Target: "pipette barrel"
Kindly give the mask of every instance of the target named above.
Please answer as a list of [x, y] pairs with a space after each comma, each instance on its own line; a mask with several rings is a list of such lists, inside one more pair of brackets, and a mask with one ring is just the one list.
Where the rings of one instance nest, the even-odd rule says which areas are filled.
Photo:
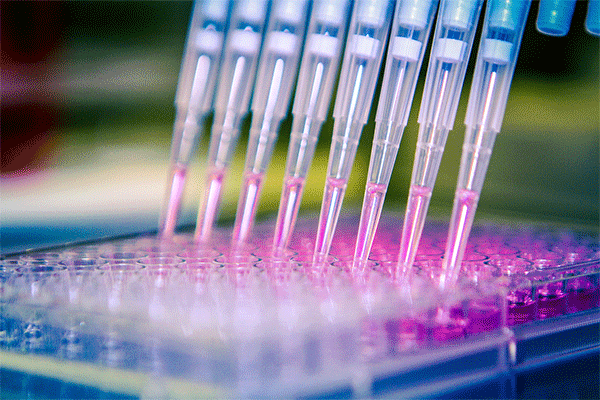
[[218, 214], [224, 180], [238, 140], [241, 122], [248, 112], [261, 45], [268, 7], [268, 0], [241, 0], [234, 3], [221, 69], [215, 104], [215, 114], [212, 128], [205, 180], [196, 225], [195, 240], [207, 241]]
[[273, 241], [273, 248], [280, 253], [288, 244], [292, 234], [302, 197], [304, 182], [312, 161], [321, 127], [327, 116], [338, 66], [348, 20], [350, 2], [346, 0], [318, 0], [314, 2], [304, 50], [303, 60], [300, 69], [295, 99], [292, 112], [294, 117], [287, 157], [286, 167], [282, 192]]
[[307, 0], [275, 0], [271, 14], [259, 65], [257, 79], [253, 95], [252, 108], [253, 113], [251, 131], [246, 156], [245, 174], [247, 179], [243, 179], [243, 187], [240, 193], [232, 241], [243, 243], [248, 239], [251, 233], [259, 200], [264, 174], [269, 164], [277, 137], [281, 121], [287, 114], [294, 82], [298, 71], [298, 66], [307, 15]]
[[417, 81], [437, 4], [437, 0], [426, 1], [413, 0], [398, 2], [392, 25], [385, 70], [376, 119], [376, 126], [362, 211], [354, 258], [362, 262], [368, 258], [379, 219], [400, 143], [409, 115]]
[[165, 198], [159, 222], [160, 235], [171, 236], [175, 229], [181, 204], [189, 162], [194, 153], [206, 115], [212, 110], [217, 74], [219, 68], [226, 28], [229, 2], [225, 0], [205, 0], [196, 2], [193, 11], [175, 99], [176, 113], [170, 159], [170, 167]]
[[409, 270], [412, 266], [426, 217], [430, 198], [438, 172], [448, 133], [453, 127], [461, 91], [468, 62], [482, 5], [482, 0], [442, 0], [436, 28], [418, 120], [420, 126], [411, 180], [411, 186], [404, 219], [400, 251], [398, 273]]
[[[367, 121], [378, 76], [389, 27], [392, 18], [394, 2], [387, 0], [359, 0], [355, 4], [347, 42], [334, 111], [334, 129], [329, 158], [327, 176], [317, 235], [317, 244], [315, 248], [315, 257], [322, 258], [328, 254], [343, 200], [346, 186], [353, 164], [362, 130]], [[332, 205], [331, 201], [338, 202]]]
[[526, 20], [531, 4], [531, 0], [492, 0], [488, 4], [481, 42], [480, 46], [465, 119], [466, 130], [458, 182], [443, 263], [443, 272], [440, 278], [440, 287], [444, 289], [453, 286], [458, 278], [460, 267], [471, 228], [497, 133], [500, 131]]

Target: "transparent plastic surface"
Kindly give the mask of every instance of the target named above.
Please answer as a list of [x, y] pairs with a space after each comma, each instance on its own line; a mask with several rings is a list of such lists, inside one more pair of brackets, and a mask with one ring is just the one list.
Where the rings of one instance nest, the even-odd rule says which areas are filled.
[[[363, 259], [369, 254], [385, 196], [385, 190], [390, 180], [401, 139], [409, 114], [419, 73], [437, 5], [437, 1], [408, 1], [398, 3], [391, 31], [388, 54], [376, 119], [376, 125], [367, 180], [367, 186], [361, 214], [361, 224], [355, 250], [355, 258]], [[374, 187], [379, 187], [377, 198], [370, 192]]]
[[323, 198], [317, 231], [314, 253], [314, 257], [315, 261], [321, 261], [327, 257], [333, 238], [340, 213], [347, 184], [346, 180], [331, 178], [327, 178]]
[[[478, 53], [465, 120], [465, 124], [469, 127], [483, 126], [484, 131], [489, 130], [500, 131], [504, 115], [507, 100], [519, 51], [524, 28], [531, 2], [526, 0], [520, 0], [508, 5], [501, 1], [492, 1], [488, 7], [482, 37], [482, 41]], [[498, 17], [498, 13], [502, 18]]]
[[278, 131], [280, 121], [287, 115], [291, 94], [297, 75], [302, 43], [306, 26], [307, 1], [280, 0], [273, 4], [273, 9], [267, 31], [259, 65], [257, 79], [253, 96], [252, 107], [253, 117], [250, 140], [246, 157], [246, 168], [256, 174], [265, 172]]
[[263, 178], [264, 178], [263, 174], [257, 174], [250, 172], [246, 172], [243, 181], [243, 187], [240, 194], [232, 238], [233, 242], [238, 244], [246, 242], [250, 237], [259, 200], [262, 187]]
[[418, 122], [423, 127], [433, 125], [435, 131], [443, 127], [446, 131], [452, 130], [466, 69], [474, 40], [477, 25], [483, 1], [446, 0], [441, 2], [440, 11], [437, 21], [435, 33], [421, 105]]
[[[330, 182], [344, 182], [344, 187], [350, 175], [361, 133], [368, 116], [373, 99], [373, 95], [378, 76], [393, 9], [393, 2], [385, 0], [363, 0], [356, 2], [350, 26], [334, 110], [334, 128], [328, 163], [327, 178], [324, 199], [328, 196], [327, 192]], [[323, 236], [319, 237], [318, 242], [323, 240], [314, 251], [322, 257], [324, 251], [328, 251], [335, 229], [345, 190], [336, 192], [334, 205], [323, 203], [321, 211], [319, 230]]]
[[[244, 0], [235, 3], [229, 26], [215, 103], [215, 114], [212, 128], [210, 145], [208, 153], [208, 160], [209, 176], [213, 169], [226, 170], [230, 163], [238, 140], [240, 127], [242, 120], [249, 111], [249, 102], [253, 87], [262, 40], [268, 4], [267, 0]], [[209, 228], [203, 226], [208, 223], [214, 223], [218, 207], [209, 202], [201, 201], [199, 211], [199, 220], [197, 237], [206, 237], [210, 235]], [[211, 200], [220, 201], [220, 195], [211, 197]], [[206, 180], [210, 183], [211, 179], [208, 175]], [[210, 187], [206, 187], [204, 191], [210, 191]]]
[[224, 181], [226, 173], [225, 169], [213, 169], [206, 174], [205, 188], [201, 198], [199, 212], [197, 217], [196, 226], [195, 240], [201, 242], [206, 242], [210, 239], [213, 227], [218, 214], [220, 205]]
[[[12, 378], [15, 371], [29, 374], [16, 392], [24, 397], [79, 397], [97, 387], [124, 392], [131, 396], [269, 398], [296, 397], [434, 397], [438, 395], [516, 371], [597, 347], [600, 265], [597, 230], [588, 232], [522, 222], [500, 225], [492, 223], [475, 225], [462, 275], [453, 293], [440, 291], [435, 278], [442, 273], [442, 257], [438, 249], [444, 245], [448, 225], [435, 222], [425, 227], [418, 261], [411, 269], [412, 280], [398, 281], [391, 272], [389, 259], [396, 246], [396, 216], [383, 217], [376, 241], [377, 251], [357, 269], [351, 260], [357, 216], [343, 217], [330, 255], [317, 264], [312, 262], [312, 245], [317, 219], [300, 218], [290, 249], [275, 257], [268, 239], [273, 235], [274, 221], [256, 226], [254, 238], [240, 248], [229, 243], [230, 229], [215, 229], [212, 242], [200, 245], [188, 234], [177, 234], [167, 239], [150, 236], [132, 237], [7, 256], [0, 259], [1, 351], [3, 373]], [[30, 379], [36, 376], [51, 380], [43, 394]], [[75, 375], [82, 387], [71, 393], [63, 383], [71, 381]], [[552, 258], [557, 263], [536, 268], [543, 258]], [[7, 387], [16, 383], [8, 378]]]
[[400, 261], [401, 269], [410, 268], [414, 259], [415, 250], [418, 246], [429, 203], [429, 197], [422, 196], [417, 193], [431, 192], [434, 186], [449, 130], [453, 127], [456, 111], [482, 5], [482, 1], [455, 1], [442, 1], [436, 27], [419, 116], [419, 132], [411, 180], [411, 189], [405, 215], [404, 227], [402, 232]]
[[386, 65], [376, 117], [376, 129], [373, 144], [368, 180], [373, 183], [387, 185], [389, 181], [405, 125], [406, 126], [412, 103], [417, 80], [420, 70], [435, 12], [437, 8], [437, 1], [408, 1], [398, 3], [391, 31]]
[[[252, 123], [246, 155], [245, 170], [246, 175], [261, 176], [260, 179], [244, 180], [236, 216], [234, 242], [244, 241], [250, 236], [259, 200], [262, 178], [271, 159], [281, 121], [287, 114], [294, 82], [296, 78], [307, 16], [307, 1], [281, 0], [274, 3], [258, 69], [258, 73], [252, 101]], [[250, 187], [246, 185], [259, 185], [259, 187]], [[250, 197], [243, 199], [243, 193]]]
[[305, 182], [303, 178], [297, 178], [289, 175], [284, 182], [273, 240], [273, 245], [277, 252], [279, 252], [288, 247], [289, 243], [298, 214]]
[[355, 262], [360, 262], [364, 261], [368, 258], [383, 207], [387, 186], [381, 184], [367, 183], [363, 204], [356, 243], [354, 257]]
[[[419, 74], [437, 5], [437, 1], [408, 1], [398, 3], [392, 27], [384, 77], [377, 112], [375, 130], [364, 199], [358, 238], [356, 242], [355, 258], [362, 259], [369, 255], [383, 206], [387, 186], [389, 182], [412, 103]], [[374, 188], [378, 188], [375, 195]]]
[[483, 39], [478, 54], [465, 121], [467, 128], [465, 136], [455, 199], [444, 261], [444, 273], [440, 282], [442, 287], [449, 287], [456, 281], [471, 228], [490, 159], [496, 135], [500, 131], [525, 24], [531, 3], [530, 1], [522, 0], [509, 3], [498, 1], [490, 1], [486, 14], [483, 31]]
[[[225, 35], [229, 10], [229, 2], [221, 0], [203, 0], [195, 3], [191, 21], [176, 94], [175, 102], [178, 108], [184, 110], [191, 105], [199, 114], [206, 113], [211, 110], [216, 77]], [[209, 59], [205, 70], [203, 64], [204, 60], [200, 60], [203, 56]], [[198, 87], [197, 82], [204, 84]]]
[[212, 109], [217, 77], [222, 53], [228, 14], [229, 2], [222, 0], [206, 0], [196, 2], [192, 15], [185, 51], [183, 58], [175, 100], [176, 112], [171, 149], [169, 179], [167, 183], [167, 190], [159, 222], [159, 228], [163, 235], [168, 236], [172, 234], [175, 229], [185, 183], [185, 173], [191, 158], [195, 152], [197, 142], [200, 136], [205, 117]]
[[[300, 69], [292, 113], [294, 117], [287, 157], [285, 175], [278, 215], [274, 245], [280, 248], [288, 243], [293, 230], [296, 217], [301, 200], [304, 182], [311, 164], [321, 127], [326, 118], [332, 95], [333, 87], [338, 68], [341, 51], [345, 37], [346, 27], [349, 16], [349, 0], [321, 0], [314, 2]], [[295, 183], [292, 190], [288, 184], [292, 179]]]
[[389, 26], [391, 21], [393, 2], [384, 0], [362, 0], [356, 2], [349, 30], [333, 115], [335, 120], [332, 145], [329, 158], [328, 177], [348, 180], [363, 126], [367, 121], [379, 72]]
[[443, 272], [440, 278], [440, 287], [444, 289], [455, 284], [459, 271], [455, 270], [460, 268], [467, 241], [473, 222], [479, 198], [479, 193], [471, 190], [459, 189], [455, 195], [452, 217], [451, 217], [446, 250], [444, 258]]
[[432, 192], [430, 187], [414, 185], [410, 188], [409, 193], [400, 242], [400, 251], [398, 259], [398, 272], [399, 276], [403, 276], [410, 272], [413, 265], [416, 255], [426, 218], [428, 206], [431, 198]]
[[163, 205], [160, 221], [160, 231], [162, 235], [167, 236], [171, 235], [175, 230], [180, 209], [185, 186], [185, 181], [187, 169], [188, 168], [176, 166], [171, 169], [167, 183], [167, 196]]

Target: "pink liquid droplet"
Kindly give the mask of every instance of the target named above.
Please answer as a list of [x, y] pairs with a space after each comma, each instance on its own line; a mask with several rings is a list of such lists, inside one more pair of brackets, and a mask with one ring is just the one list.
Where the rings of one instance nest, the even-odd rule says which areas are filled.
[[179, 215], [185, 183], [187, 169], [185, 167], [175, 166], [171, 172], [169, 179], [171, 185], [170, 187], [168, 196], [166, 200], [166, 205], [164, 209], [164, 213], [161, 217], [161, 236], [168, 237], [172, 235], [175, 229]]
[[319, 221], [315, 246], [315, 260], [318, 261], [323, 259], [328, 255], [331, 244], [337, 223], [347, 185], [347, 181], [342, 179], [331, 178], [327, 177]]
[[460, 271], [460, 265], [464, 255], [467, 242], [472, 226], [479, 198], [479, 193], [465, 189], [459, 189], [456, 193], [454, 203], [453, 211], [448, 233], [448, 238], [444, 258], [443, 273], [440, 278], [440, 286], [445, 287], [448, 285], [453, 285], [457, 279]]
[[201, 204], [199, 210], [194, 241], [207, 242], [210, 238], [212, 231], [219, 209], [221, 198], [225, 173], [225, 169], [214, 169], [208, 173], [205, 188], [206, 192], [203, 195]]
[[354, 256], [355, 261], [365, 261], [369, 256], [381, 214], [385, 197], [387, 186], [382, 184], [377, 184], [369, 182], [367, 184], [361, 217], [355, 249]]
[[288, 246], [294, 227], [302, 197], [305, 179], [301, 177], [296, 177], [290, 176], [285, 179], [277, 218], [273, 241], [274, 250], [279, 252]]
[[250, 172], [246, 172], [244, 179], [243, 188], [239, 199], [232, 240], [235, 243], [245, 243], [249, 239], [253, 227], [261, 190], [262, 186], [263, 174], [258, 174]]
[[402, 273], [409, 271], [414, 262], [426, 217], [428, 207], [432, 192], [431, 188], [423, 186], [413, 185], [410, 190], [406, 209], [400, 246], [399, 263]]

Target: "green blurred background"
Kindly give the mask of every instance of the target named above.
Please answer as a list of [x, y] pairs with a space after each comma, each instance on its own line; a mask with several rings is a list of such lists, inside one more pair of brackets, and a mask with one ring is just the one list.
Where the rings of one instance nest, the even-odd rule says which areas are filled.
[[[1, 179], [2, 253], [30, 246], [155, 229], [164, 191], [174, 111], [173, 101], [192, 3], [180, 1], [75, 1], [67, 2], [2, 2], [2, 175]], [[578, 1], [569, 36], [562, 38], [547, 37], [536, 31], [537, 1], [532, 6], [508, 102], [502, 131], [498, 136], [480, 202], [478, 217], [496, 216], [555, 221], [575, 225], [599, 226], [599, 133], [600, 127], [599, 40], [583, 30], [587, 2]], [[448, 219], [457, 177], [464, 130], [464, 116], [475, 58], [473, 54], [454, 128], [450, 134], [431, 203], [433, 215]], [[418, 130], [417, 119], [427, 61], [425, 60], [409, 121], [398, 156], [384, 211], [402, 213], [406, 200]], [[284, 124], [267, 178], [259, 211], [260, 219], [273, 218], [279, 202], [291, 117]], [[319, 212], [333, 121], [325, 123], [301, 207], [305, 216]], [[373, 131], [374, 103], [369, 124], [365, 127], [344, 205], [346, 209], [356, 213], [361, 206]], [[220, 222], [231, 222], [235, 212], [249, 124], [245, 123], [225, 192]], [[200, 190], [198, 182], [208, 145], [208, 131], [201, 142], [186, 191], [182, 224], [193, 224]]]

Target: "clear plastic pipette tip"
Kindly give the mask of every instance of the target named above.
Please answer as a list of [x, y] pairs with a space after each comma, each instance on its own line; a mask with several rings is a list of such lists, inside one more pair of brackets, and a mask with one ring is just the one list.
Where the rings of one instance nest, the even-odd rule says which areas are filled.
[[326, 181], [325, 189], [322, 204], [319, 220], [313, 259], [313, 263], [320, 263], [325, 260], [329, 252], [335, 230], [341, 209], [346, 188], [347, 188], [347, 180], [328, 177]]
[[175, 165], [171, 170], [167, 184], [170, 184], [170, 188], [168, 188], [168, 194], [163, 207], [163, 214], [161, 217], [160, 235], [164, 238], [170, 237], [175, 230], [180, 209], [185, 185], [185, 180], [187, 169], [186, 167]]
[[219, 168], [214, 168], [207, 175], [205, 190], [203, 194], [201, 205], [199, 211], [194, 239], [197, 242], [206, 242], [210, 240], [214, 223], [218, 213], [222, 193], [224, 177], [226, 173], [225, 169]]
[[406, 210], [401, 239], [397, 275], [399, 277], [403, 277], [407, 275], [411, 269], [414, 262], [426, 218], [428, 208], [432, 193], [432, 188], [425, 186], [413, 185], [410, 189]]
[[452, 215], [449, 227], [448, 239], [445, 253], [442, 265], [443, 272], [440, 278], [440, 288], [443, 289], [454, 284], [458, 276], [464, 254], [467, 241], [470, 233], [477, 207], [479, 198], [479, 194], [475, 191], [466, 189], [460, 189], [456, 191]]
[[369, 182], [367, 185], [363, 205], [355, 249], [354, 258], [354, 266], [357, 267], [364, 263], [368, 258], [383, 207], [384, 200], [387, 188], [387, 185], [373, 183]]
[[305, 178], [299, 177], [289, 176], [285, 178], [275, 229], [273, 243], [273, 249], [276, 254], [280, 254], [288, 246], [300, 205], [305, 182]]
[[234, 245], [246, 243], [251, 234], [253, 226], [263, 181], [263, 173], [258, 173], [246, 172], [244, 179], [242, 191], [239, 199], [236, 218], [232, 238]]

